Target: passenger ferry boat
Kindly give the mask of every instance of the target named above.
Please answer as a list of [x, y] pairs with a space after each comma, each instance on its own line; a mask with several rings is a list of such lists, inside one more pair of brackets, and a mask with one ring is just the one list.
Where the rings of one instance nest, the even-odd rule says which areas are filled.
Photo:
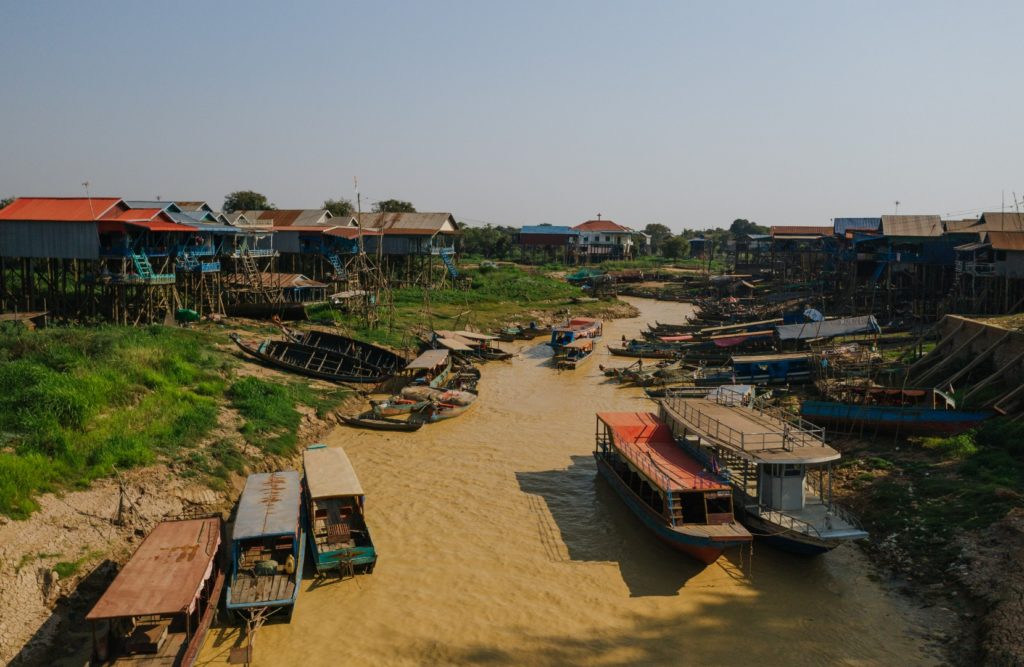
[[580, 317], [570, 319], [565, 323], [552, 329], [550, 344], [556, 351], [575, 340], [582, 339], [595, 339], [601, 337], [603, 330], [603, 324], [601, 320], [592, 318]]
[[599, 473], [609, 482], [628, 507], [661, 541], [705, 563], [712, 563], [728, 548], [750, 543], [752, 536], [734, 517], [730, 485], [704, 469], [700, 463], [675, 443], [671, 429], [654, 414], [642, 412], [597, 413], [595, 456]]
[[318, 572], [331, 570], [372, 573], [377, 560], [377, 554], [365, 518], [365, 494], [344, 449], [317, 444], [306, 449], [303, 456], [305, 483], [304, 489], [307, 521], [307, 531], [313, 562]]
[[301, 518], [301, 479], [297, 471], [250, 474], [240, 497], [231, 540], [231, 568], [226, 596], [226, 609], [244, 617], [252, 614], [283, 611], [290, 619], [299, 591], [305, 554], [305, 534]]
[[194, 664], [217, 609], [225, 578], [219, 558], [223, 525], [219, 516], [195, 519], [164, 521], [156, 525], [86, 616], [92, 627], [93, 649], [90, 665], [160, 665], [188, 667]]
[[824, 443], [824, 430], [795, 416], [776, 410], [739, 404], [730, 391], [701, 398], [668, 397], [660, 401], [660, 415], [670, 427], [679, 444], [711, 469], [719, 471], [732, 487], [739, 518], [758, 538], [791, 552], [814, 555], [829, 551], [845, 541], [867, 537], [854, 518], [831, 500], [831, 464], [840, 459], [840, 453]]

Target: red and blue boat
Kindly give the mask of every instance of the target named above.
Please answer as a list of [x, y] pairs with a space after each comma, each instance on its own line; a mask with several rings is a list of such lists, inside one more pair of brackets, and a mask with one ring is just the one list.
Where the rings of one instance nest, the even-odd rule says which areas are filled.
[[714, 562], [726, 549], [750, 543], [753, 537], [734, 517], [731, 486], [704, 468], [697, 460], [676, 444], [671, 429], [654, 414], [646, 412], [606, 412], [597, 414], [595, 457], [599, 473], [608, 481], [632, 512], [663, 542], [707, 564]]

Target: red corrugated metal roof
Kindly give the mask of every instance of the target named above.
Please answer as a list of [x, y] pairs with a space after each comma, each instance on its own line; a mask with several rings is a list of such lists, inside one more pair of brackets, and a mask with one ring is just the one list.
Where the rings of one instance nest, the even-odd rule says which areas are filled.
[[833, 227], [825, 226], [771, 226], [770, 231], [772, 237], [779, 236], [832, 236], [834, 232]]
[[613, 232], [626, 233], [633, 231], [610, 220], [590, 220], [573, 227], [573, 229], [586, 232]]
[[195, 232], [200, 230], [196, 227], [184, 224], [176, 223], [163, 209], [129, 209], [106, 216], [99, 221], [104, 229], [117, 228], [118, 225], [130, 225], [134, 227], [139, 227], [156, 232]]
[[74, 198], [52, 198], [20, 197], [6, 207], [0, 210], [0, 220], [79, 222], [91, 222], [100, 219], [112, 208], [118, 205], [122, 200], [118, 198], [95, 197], [91, 198], [78, 197]]
[[172, 222], [168, 222], [160, 220], [153, 220], [151, 221], [125, 221], [124, 224], [136, 227], [140, 227], [155, 232], [176, 232], [183, 233], [200, 231], [197, 227]]
[[211, 565], [216, 557], [220, 542], [221, 522], [219, 517], [195, 520], [163, 522], [155, 526], [85, 618], [91, 620], [157, 614], [174, 614], [187, 610], [195, 599]]
[[619, 451], [642, 470], [648, 470], [650, 462], [674, 483], [674, 489], [717, 488], [727, 489], [727, 486], [713, 479], [698, 462], [684, 452], [675, 441], [671, 429], [653, 413], [637, 412], [597, 412], [597, 418], [609, 427], [617, 439], [631, 447], [624, 447]]

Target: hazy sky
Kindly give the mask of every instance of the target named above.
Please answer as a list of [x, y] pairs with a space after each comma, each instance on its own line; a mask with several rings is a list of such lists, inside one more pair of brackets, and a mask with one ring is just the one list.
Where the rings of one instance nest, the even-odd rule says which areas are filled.
[[597, 214], [637, 228], [654, 221], [675, 228], [726, 225], [738, 216], [769, 224], [828, 224], [831, 217], [889, 214], [899, 199], [901, 213], [972, 214], [1024, 196], [1024, 83], [1024, 3], [870, 2], [522, 2], [59, 2], [6, 0], [0, 7], [0, 195], [79, 195], [87, 179], [93, 194], [130, 198], [205, 199], [218, 206], [229, 191], [255, 188], [281, 207], [317, 207], [326, 197], [354, 197], [353, 176], [358, 176], [364, 204], [389, 197], [411, 200], [419, 210], [451, 210], [461, 220], [502, 224], [576, 224]]

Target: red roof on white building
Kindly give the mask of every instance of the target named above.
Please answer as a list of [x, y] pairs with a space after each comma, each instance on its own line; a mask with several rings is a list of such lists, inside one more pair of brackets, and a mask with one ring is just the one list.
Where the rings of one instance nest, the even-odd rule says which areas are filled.
[[618, 224], [610, 220], [589, 220], [572, 228], [582, 232], [603, 232], [632, 233], [633, 230]]

